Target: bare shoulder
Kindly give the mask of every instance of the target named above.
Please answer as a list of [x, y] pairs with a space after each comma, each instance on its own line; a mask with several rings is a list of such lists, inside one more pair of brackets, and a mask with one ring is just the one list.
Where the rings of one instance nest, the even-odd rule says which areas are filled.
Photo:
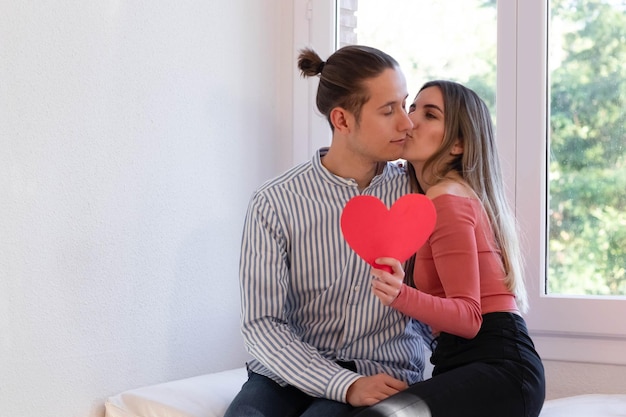
[[431, 200], [441, 195], [448, 194], [457, 196], [462, 197], [472, 198], [476, 198], [476, 195], [469, 185], [463, 181], [459, 181], [447, 179], [445, 179], [430, 187], [426, 193], [426, 194]]

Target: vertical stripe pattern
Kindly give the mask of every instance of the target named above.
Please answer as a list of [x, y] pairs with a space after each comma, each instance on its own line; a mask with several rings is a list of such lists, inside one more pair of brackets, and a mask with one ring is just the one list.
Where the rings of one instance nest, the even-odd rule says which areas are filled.
[[282, 385], [290, 384], [310, 395], [345, 402], [346, 388], [360, 376], [335, 364], [334, 360], [355, 361], [360, 374], [369, 375], [384, 372], [410, 383], [421, 381], [424, 364], [424, 346], [420, 325], [391, 308], [384, 306], [370, 291], [370, 267], [352, 251], [343, 238], [340, 227], [340, 218], [343, 208], [350, 198], [360, 194], [377, 196], [389, 207], [401, 196], [410, 190], [404, 170], [392, 163], [387, 164], [382, 174], [375, 177], [367, 188], [359, 192], [355, 181], [335, 176], [323, 167], [320, 159], [327, 150], [322, 149], [308, 162], [295, 167], [260, 187], [251, 198], [244, 226], [240, 266], [242, 332], [248, 351], [254, 358], [248, 365], [252, 371], [269, 377]]

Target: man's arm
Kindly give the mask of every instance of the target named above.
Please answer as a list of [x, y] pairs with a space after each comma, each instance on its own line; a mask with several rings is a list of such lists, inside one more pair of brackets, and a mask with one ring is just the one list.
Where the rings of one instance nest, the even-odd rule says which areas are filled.
[[285, 302], [288, 292], [290, 275], [289, 271], [290, 257], [288, 250], [289, 238], [286, 225], [270, 202], [261, 194], [256, 194], [250, 203], [244, 226], [240, 264], [240, 277], [242, 312], [242, 331], [247, 350], [260, 362], [283, 380], [310, 395], [345, 402], [348, 387], [362, 376], [345, 369], [321, 356], [316, 348], [301, 341], [289, 326], [285, 314]]

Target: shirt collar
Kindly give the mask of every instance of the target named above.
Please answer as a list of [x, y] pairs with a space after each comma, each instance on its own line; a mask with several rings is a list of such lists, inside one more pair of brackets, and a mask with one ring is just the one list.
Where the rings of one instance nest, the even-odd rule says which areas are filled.
[[[357, 183], [355, 179], [351, 178], [346, 178], [338, 176], [332, 173], [325, 167], [323, 165], [321, 161], [322, 157], [325, 156], [328, 151], [329, 147], [323, 147], [318, 150], [312, 159], [312, 164], [315, 171], [325, 180], [333, 184], [346, 187], [357, 187]], [[370, 183], [366, 188], [370, 188], [378, 185], [388, 177], [390, 173], [390, 162], [385, 163], [382, 171], [374, 177]]]

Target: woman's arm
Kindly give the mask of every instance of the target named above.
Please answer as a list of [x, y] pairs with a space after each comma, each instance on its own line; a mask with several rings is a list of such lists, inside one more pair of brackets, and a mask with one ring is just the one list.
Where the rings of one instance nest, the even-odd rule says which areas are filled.
[[372, 274], [380, 281], [373, 284], [374, 292], [385, 305], [389, 305], [401, 312], [429, 325], [436, 331], [442, 331], [468, 338], [474, 337], [480, 328], [482, 321], [480, 298], [480, 276], [477, 245], [475, 235], [476, 215], [470, 198], [452, 196], [433, 199], [437, 211], [437, 224], [428, 242], [432, 251], [432, 260], [419, 258], [418, 252], [414, 274], [416, 283], [423, 282], [429, 286], [443, 288], [443, 294], [431, 294], [402, 284], [404, 274], [398, 261], [385, 258], [376, 261], [391, 266], [395, 273], [390, 274], [380, 270], [373, 270]]

